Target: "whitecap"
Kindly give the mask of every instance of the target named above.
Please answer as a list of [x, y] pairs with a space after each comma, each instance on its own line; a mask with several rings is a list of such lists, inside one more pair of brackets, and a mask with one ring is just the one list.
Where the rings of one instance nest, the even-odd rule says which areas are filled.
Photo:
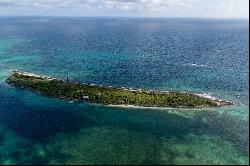
[[205, 93], [201, 93], [203, 94], [195, 94], [198, 96], [206, 98], [212, 100], [216, 100], [218, 99], [214, 97], [209, 94]]
[[240, 105], [243, 106], [247, 106], [243, 104], [244, 103], [239, 102]]
[[201, 64], [191, 63], [185, 63], [187, 64], [183, 64], [183, 66], [187, 66], [196, 67], [202, 67], [209, 68], [213, 68], [213, 66]]

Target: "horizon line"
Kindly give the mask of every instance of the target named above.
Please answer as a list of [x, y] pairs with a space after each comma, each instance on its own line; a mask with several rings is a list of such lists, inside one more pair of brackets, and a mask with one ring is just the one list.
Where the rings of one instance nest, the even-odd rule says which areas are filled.
[[79, 16], [57, 15], [33, 15], [35, 16], [29, 15], [0, 15], [0, 17], [41, 17], [62, 18], [132, 18], [133, 20], [133, 18], [137, 19], [135, 18], [141, 19], [139, 18], [150, 19], [209, 19], [226, 20], [248, 20], [249, 22], [249, 17], [188, 17], [170, 16], [161, 16], [163, 17], [157, 16], [153, 17], [147, 16], [107, 16]]

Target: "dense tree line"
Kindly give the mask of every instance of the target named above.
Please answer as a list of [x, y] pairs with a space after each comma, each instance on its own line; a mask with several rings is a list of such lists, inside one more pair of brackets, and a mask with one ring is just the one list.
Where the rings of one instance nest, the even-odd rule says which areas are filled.
[[214, 107], [218, 106], [216, 102], [205, 98], [190, 94], [185, 93], [171, 92], [167, 93], [161, 92], [137, 91], [126, 90], [118, 88], [114, 88], [86, 85], [88, 84], [72, 83], [68, 81], [52, 80], [45, 78], [38, 78], [33, 76], [29, 76], [15, 73], [8, 79], [8, 83], [12, 84], [15, 86], [26, 88], [40, 93], [45, 95], [73, 100], [88, 101], [94, 103], [106, 104], [121, 105], [132, 105], [150, 107], [186, 107], [190, 108], [199, 107], [203, 107], [207, 106]]

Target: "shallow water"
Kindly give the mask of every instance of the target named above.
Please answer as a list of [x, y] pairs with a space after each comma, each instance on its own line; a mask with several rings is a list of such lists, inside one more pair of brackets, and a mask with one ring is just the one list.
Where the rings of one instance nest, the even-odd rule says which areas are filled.
[[[0, 147], [0, 164], [7, 164], [249, 164], [249, 130], [248, 121], [249, 117], [248, 88], [248, 22], [240, 20], [210, 20], [136, 19], [52, 18], [0, 18]], [[72, 80], [106, 85], [165, 90], [179, 90], [206, 93], [219, 98], [233, 101], [236, 106], [213, 109], [190, 110], [174, 109], [159, 110], [155, 109], [137, 109], [115, 108], [85, 103], [78, 103], [70, 104], [66, 101], [43, 96], [24, 90], [16, 89], [5, 84], [5, 80], [11, 72], [11, 68], [61, 78], [68, 77]]]

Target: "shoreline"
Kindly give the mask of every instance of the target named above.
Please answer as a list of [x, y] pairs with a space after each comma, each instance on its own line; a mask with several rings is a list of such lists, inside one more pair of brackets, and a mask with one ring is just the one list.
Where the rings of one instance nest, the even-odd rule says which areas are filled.
[[[215, 110], [216, 108], [207, 107], [197, 108], [190, 108], [180, 107], [176, 108], [168, 107], [146, 107], [142, 106], [130, 105], [105, 105], [103, 106], [114, 108], [118, 108], [133, 109], [149, 110], [163, 110], [161, 111], [168, 110], [179, 110], [181, 109], [182, 111], [189, 110], [195, 111], [208, 110]], [[91, 102], [90, 104], [92, 104]]]
[[[10, 85], [24, 89], [27, 89], [32, 91], [49, 97], [53, 97], [61, 99], [66, 99], [71, 104], [75, 102], [86, 102], [108, 106], [112, 107], [133, 108], [147, 109], [176, 108], [195, 108], [197, 109], [215, 107], [220, 107], [234, 105], [231, 101], [226, 101], [220, 100], [214, 97], [207, 94], [186, 92], [168, 91], [145, 90], [132, 88], [107, 86], [86, 83], [72, 82], [67, 81], [60, 79], [32, 73], [25, 72], [17, 70], [12, 70], [12, 75], [5, 81]], [[30, 86], [29, 88], [29, 83], [43, 82], [43, 84], [48, 84], [45, 86], [50, 86], [50, 84], [56, 82], [56, 87], [50, 87], [53, 91], [59, 84], [64, 84], [70, 87], [78, 87], [77, 92], [82, 91], [78, 89], [82, 87], [86, 94], [84, 96], [83, 94], [79, 95], [74, 90], [74, 94], [77, 97], [67, 97], [67, 95], [58, 95], [48, 93], [43, 90], [37, 90], [41, 89], [40, 85]], [[116, 100], [108, 98], [105, 99], [106, 102], [101, 102], [104, 100], [99, 100], [97, 96], [101, 96], [101, 91], [103, 94], [103, 90], [105, 94], [113, 93], [110, 96], [119, 94], [125, 97], [116, 98]], [[178, 98], [177, 103], [173, 105], [166, 102], [169, 100], [162, 99], [163, 97], [172, 99], [173, 98]], [[143, 104], [140, 98], [147, 96], [151, 98], [148, 103]], [[94, 94], [94, 101], [92, 98], [92, 94], [91, 90], [94, 90], [100, 94]], [[188, 105], [188, 103], [198, 100], [200, 104], [196, 104]], [[132, 104], [131, 99], [139, 100], [138, 104]], [[19, 85], [20, 81], [24, 81], [22, 82], [22, 86]], [[131, 98], [132, 94], [138, 97], [136, 99], [133, 95]], [[162, 104], [165, 100], [166, 104]], [[68, 91], [69, 92], [73, 92], [73, 91]], [[202, 102], [205, 104], [201, 104]], [[152, 103], [157, 102], [154, 104]], [[160, 100], [158, 101], [154, 100]]]
[[[10, 71], [16, 73], [21, 74], [27, 76], [35, 77], [38, 78], [42, 78], [50, 80], [65, 81], [62, 79], [60, 79], [46, 76], [42, 75], [35, 74], [33, 73], [25, 72], [17, 70], [12, 70]], [[167, 93], [176, 92], [174, 91], [170, 91], [166, 90], [164, 91], [148, 90], [137, 89], [129, 87], [120, 87], [120, 88], [113, 86], [106, 86], [109, 88], [115, 88], [131, 91], [138, 92], [143, 91], [156, 92], [160, 92]], [[208, 99], [215, 101], [218, 100], [218, 101], [222, 101], [224, 100], [221, 100], [213, 96], [211, 96], [206, 93], [200, 93], [184, 92], [178, 92], [180, 93], [187, 94], [196, 95], [203, 98]], [[103, 85], [92, 84], [86, 83], [80, 83], [84, 85], [89, 84], [91, 86], [98, 86], [103, 87]], [[224, 101], [226, 102], [231, 102], [229, 101]]]

